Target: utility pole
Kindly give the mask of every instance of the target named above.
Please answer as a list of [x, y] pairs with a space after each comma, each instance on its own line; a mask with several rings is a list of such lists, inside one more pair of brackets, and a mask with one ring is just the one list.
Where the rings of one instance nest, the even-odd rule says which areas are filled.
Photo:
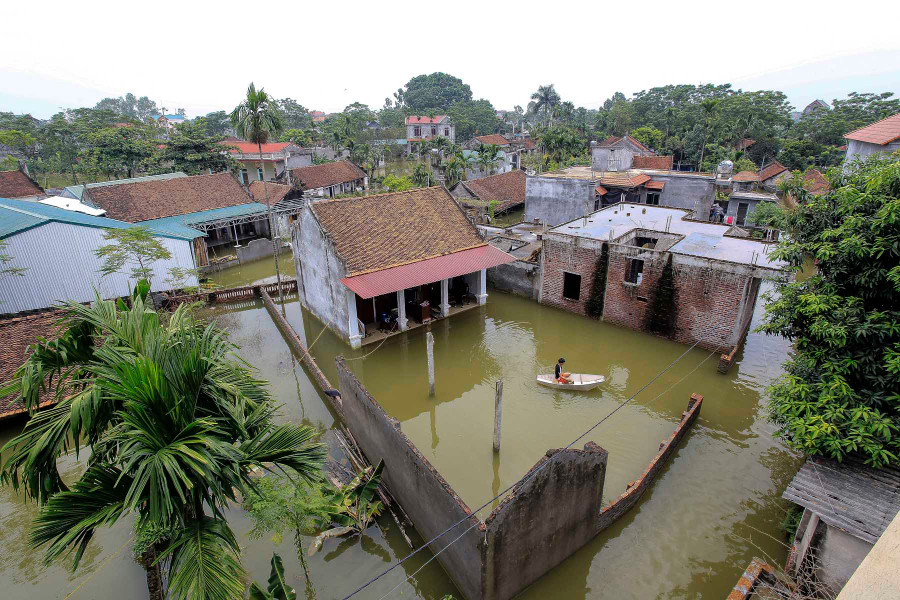
[[426, 334], [426, 342], [427, 360], [429, 384], [429, 395], [434, 397], [435, 393], [434, 357], [433, 355], [434, 339], [432, 332], [428, 331]]
[[495, 387], [495, 412], [494, 425], [493, 446], [494, 452], [499, 452], [500, 448], [501, 430], [502, 404], [503, 384], [502, 380], [497, 380]]

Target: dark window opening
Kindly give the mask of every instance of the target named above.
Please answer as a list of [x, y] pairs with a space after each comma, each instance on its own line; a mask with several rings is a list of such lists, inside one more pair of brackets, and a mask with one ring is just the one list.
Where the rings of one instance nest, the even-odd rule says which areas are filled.
[[421, 137], [421, 128], [417, 126], [415, 127], [414, 128], [414, 133], [413, 137]]
[[633, 245], [637, 246], [637, 247], [653, 249], [658, 241], [658, 238], [644, 237], [635, 237], [634, 240]]
[[601, 201], [601, 197], [597, 196], [595, 199], [594, 206], [594, 211], [596, 211], [600, 209]]
[[626, 274], [625, 281], [639, 286], [642, 280], [642, 276], [644, 261], [637, 259], [631, 259], [629, 262], [629, 266]]
[[437, 129], [436, 127], [432, 127], [431, 130], [431, 135], [434, 136], [437, 134]]
[[658, 192], [648, 192], [646, 202], [649, 205], [659, 205], [660, 193]]
[[581, 275], [567, 272], [563, 272], [563, 297], [572, 300], [580, 300]]

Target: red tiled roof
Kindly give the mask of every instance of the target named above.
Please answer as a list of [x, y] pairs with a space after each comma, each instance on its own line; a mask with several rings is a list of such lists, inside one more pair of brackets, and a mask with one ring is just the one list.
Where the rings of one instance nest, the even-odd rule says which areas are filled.
[[533, 149], [537, 146], [534, 140], [530, 138], [526, 138], [525, 140], [524, 138], [524, 149]]
[[650, 181], [645, 184], [646, 189], [651, 190], [663, 190], [666, 182], [660, 181]]
[[623, 139], [618, 136], [613, 135], [600, 142], [597, 147], [610, 147], [618, 142]]
[[256, 180], [249, 184], [249, 190], [251, 195], [257, 202], [265, 204], [266, 200], [265, 195], [266, 188], [268, 190], [269, 202], [274, 205], [281, 201], [293, 188], [290, 185], [266, 182], [265, 186], [263, 181]]
[[434, 117], [420, 116], [410, 116], [406, 117], [405, 122], [406, 125], [417, 124], [435, 124], [439, 123], [443, 120], [449, 118], [445, 115], [438, 115]]
[[485, 145], [492, 144], [500, 146], [509, 145], [510, 142], [503, 136], [499, 134], [489, 134], [491, 135], [477, 136], [476, 135], [475, 140]]
[[[229, 151], [232, 153], [253, 154], [259, 154], [258, 146], [255, 142], [239, 141], [223, 141], [222, 144], [228, 146], [235, 147]], [[270, 153], [281, 152], [292, 143], [288, 143], [268, 143], [260, 145], [263, 153]]]
[[633, 144], [637, 146], [638, 148], [648, 152], [652, 152], [652, 150], [643, 144], [638, 140], [629, 135], [624, 136]]
[[[57, 322], [62, 316], [62, 311], [56, 310], [11, 317], [0, 321], [0, 338], [4, 339], [0, 347], [0, 386], [9, 382], [15, 372], [28, 356], [27, 347], [36, 342], [39, 337], [49, 338], [55, 335], [57, 330]], [[24, 406], [17, 400], [16, 396], [8, 396], [0, 399], [0, 419], [25, 412]], [[41, 406], [52, 400], [52, 390], [41, 392], [40, 399]]]
[[620, 173], [608, 173], [602, 176], [600, 180], [601, 184], [607, 187], [630, 188], [638, 187], [651, 180], [650, 176], [643, 174], [638, 174], [624, 172]]
[[326, 121], [326, 116], [322, 115], [324, 116], [317, 116], [313, 117], [312, 121], [315, 122], [322, 122]]
[[759, 182], [759, 176], [757, 173], [750, 171], [741, 171], [733, 176], [732, 179], [733, 182]]
[[497, 200], [501, 203], [496, 207], [496, 211], [502, 211], [525, 202], [526, 174], [520, 170], [514, 170], [509, 172], [490, 176], [470, 181], [462, 182], [462, 185], [478, 198], [483, 201]]
[[755, 144], [755, 140], [748, 138], [744, 138], [737, 142], [736, 147], [737, 151], [743, 151]]
[[230, 173], [218, 173], [211, 175], [205, 175], [138, 182], [126, 184], [86, 188], [85, 193], [95, 205], [106, 210], [106, 217], [134, 223], [135, 222], [193, 213], [211, 209], [228, 207], [248, 203], [252, 200]]
[[350, 161], [338, 161], [322, 164], [295, 168], [291, 170], [292, 177], [300, 182], [302, 190], [312, 190], [354, 181], [366, 177], [366, 173]]
[[602, 186], [598, 186], [595, 188], [595, 192], [599, 195], [604, 195], [608, 193], [608, 190]]
[[843, 136], [846, 139], [859, 141], [881, 145], [885, 145], [896, 140], [900, 139], [900, 113], [891, 116], [851, 132]]
[[841, 151], [845, 151], [848, 149], [848, 145], [845, 144], [838, 147], [837, 150]]
[[6, 198], [11, 199], [32, 196], [42, 195], [45, 191], [39, 186], [28, 176], [23, 172], [18, 169], [13, 171], [0, 171], [0, 198]]
[[673, 165], [673, 156], [638, 156], [633, 156], [632, 168], [639, 169], [666, 170], [671, 170]]
[[803, 187], [812, 194], [817, 195], [826, 193], [831, 190], [830, 184], [821, 172], [815, 169], [812, 169], [803, 176]]
[[778, 175], [783, 172], [789, 170], [777, 161], [774, 161], [762, 169], [759, 174], [759, 181], [764, 182]]

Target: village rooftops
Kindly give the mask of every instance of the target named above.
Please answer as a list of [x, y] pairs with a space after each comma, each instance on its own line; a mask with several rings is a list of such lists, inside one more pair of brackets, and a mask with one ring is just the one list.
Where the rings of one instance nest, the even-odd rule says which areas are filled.
[[433, 117], [423, 116], [410, 116], [406, 117], [405, 122], [406, 125], [433, 124], [438, 124], [450, 117], [443, 115], [438, 115]]
[[773, 161], [773, 162], [762, 168], [759, 173], [759, 181], [763, 182], [776, 176], [783, 172], [788, 170], [786, 167], [777, 161]]
[[680, 240], [669, 248], [668, 252], [775, 270], [781, 270], [782, 263], [768, 257], [769, 245], [744, 238], [725, 236], [731, 226], [727, 225], [688, 220], [690, 210], [626, 203], [620, 203], [605, 208], [583, 217], [550, 229], [547, 234], [560, 234], [603, 241], [615, 242], [637, 228], [681, 236]]
[[715, 180], [715, 175], [711, 173], [705, 173], [650, 169], [631, 169], [623, 171], [609, 171], [593, 170], [587, 166], [575, 166], [556, 171], [542, 173], [536, 176], [569, 179], [578, 179], [599, 182], [605, 177], [620, 180], [629, 179], [640, 174], [651, 175], [663, 175], [671, 177], [684, 177], [701, 178]]
[[810, 193], [814, 195], [826, 194], [831, 188], [830, 184], [823, 174], [818, 169], [810, 169], [803, 177], [803, 187]]
[[66, 186], [61, 195], [80, 200], [84, 193], [85, 188], [90, 189], [112, 185], [126, 185], [130, 183], [138, 183], [142, 181], [161, 181], [165, 179], [175, 179], [181, 177], [187, 177], [187, 173], [182, 173], [180, 170], [173, 173], [163, 173], [160, 175], [147, 175], [143, 177], [132, 177], [128, 179], [114, 179], [111, 181], [100, 181], [93, 183]]
[[900, 139], [900, 113], [891, 116], [871, 124], [853, 131], [843, 136], [845, 139], [852, 140], [880, 145], [886, 145]]
[[218, 173], [211, 175], [203, 175], [179, 178], [145, 181], [121, 185], [88, 188], [84, 200], [107, 211], [107, 217], [130, 222], [144, 221], [251, 203], [251, 199], [230, 173]]
[[470, 181], [461, 181], [456, 185], [461, 185], [478, 199], [486, 204], [493, 200], [499, 202], [496, 208], [497, 211], [504, 211], [525, 202], [526, 176], [522, 170], [514, 170], [509, 172], [490, 176]]
[[503, 136], [499, 134], [489, 134], [491, 135], [476, 136], [474, 140], [482, 144], [487, 145], [494, 144], [492, 145], [504, 146], [509, 145], [510, 141]]
[[367, 177], [366, 173], [350, 161], [338, 161], [322, 164], [295, 168], [291, 170], [291, 177], [300, 182], [302, 190], [312, 190], [329, 187], [355, 181]]
[[[26, 314], [0, 319], [0, 334], [4, 342], [0, 346], [0, 385], [8, 383], [18, 368], [26, 359], [28, 355], [27, 348], [41, 337], [50, 338], [57, 332], [57, 323], [64, 313], [60, 310], [50, 310], [37, 313]], [[13, 395], [0, 398], [0, 419], [24, 413], [26, 407]], [[40, 406], [45, 406], [53, 402], [53, 393], [49, 390], [41, 390], [39, 397]]]
[[0, 198], [20, 198], [44, 195], [44, 191], [39, 185], [21, 170], [13, 170], [11, 171], [0, 171]]

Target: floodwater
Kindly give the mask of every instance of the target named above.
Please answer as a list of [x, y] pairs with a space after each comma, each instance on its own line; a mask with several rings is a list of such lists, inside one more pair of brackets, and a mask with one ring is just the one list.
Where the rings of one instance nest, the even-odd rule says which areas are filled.
[[[730, 374], [717, 374], [718, 355], [694, 349], [586, 438], [610, 451], [604, 500], [615, 498], [647, 466], [659, 443], [673, 431], [692, 392], [705, 395], [700, 417], [638, 505], [614, 525], [519, 596], [523, 599], [723, 598], [755, 555], [783, 566], [787, 554], [778, 528], [786, 507], [780, 496], [801, 460], [773, 439], [762, 394], [791, 348], [785, 340], [751, 333]], [[354, 352], [293, 301], [286, 305], [287, 318], [306, 341], [327, 377], [335, 378], [334, 356], [343, 354], [358, 377], [473, 510], [519, 479], [550, 448], [562, 448], [640, 389], [687, 350], [686, 346], [594, 321], [492, 290], [487, 305], [434, 324], [436, 394], [429, 398], [423, 329], [412, 331]], [[7, 550], [0, 559], [0, 581], [13, 582], [11, 598], [61, 597], [83, 582], [75, 598], [145, 597], [143, 574], [125, 550], [115, 555], [131, 534], [127, 523], [102, 533], [76, 576], [58, 565], [42, 568], [39, 555], [24, 551], [27, 519], [34, 512], [6, 488], [0, 488], [0, 541]], [[282, 418], [326, 429], [335, 425], [334, 417], [290, 352], [259, 302], [212, 310], [241, 347], [240, 354], [258, 368], [282, 406]], [[310, 565], [317, 598], [339, 598], [409, 553], [389, 518], [381, 520], [385, 534], [373, 527], [365, 540], [329, 541]], [[431, 556], [425, 551], [366, 590], [360, 598], [380, 598], [400, 583], [392, 597], [432, 599], [457, 591], [435, 560], [408, 582], [402, 582]], [[547, 370], [562, 355], [570, 370], [606, 374], [608, 382], [586, 394], [539, 388], [533, 381], [538, 370]], [[251, 526], [239, 508], [230, 516], [243, 548], [244, 564], [254, 579], [265, 580], [273, 545], [269, 539], [251, 540], [245, 535]], [[495, 380], [504, 381], [502, 448], [498, 457], [491, 448]], [[302, 575], [289, 540], [278, 548], [299, 591], [303, 588]], [[252, 271], [243, 272], [241, 285], [267, 277], [265, 260]], [[62, 461], [69, 473], [77, 468], [72, 459]], [[754, 325], [763, 312], [758, 302]], [[495, 502], [478, 514], [483, 519]], [[225, 271], [219, 277], [239, 277]]]

